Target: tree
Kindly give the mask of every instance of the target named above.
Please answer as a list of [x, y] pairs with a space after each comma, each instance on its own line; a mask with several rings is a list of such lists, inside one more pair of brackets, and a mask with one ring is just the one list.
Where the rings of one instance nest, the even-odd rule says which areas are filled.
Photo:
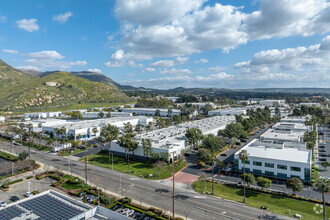
[[110, 118], [111, 116], [111, 112], [109, 111], [106, 115], [107, 118]]
[[155, 116], [161, 117], [160, 116], [160, 110], [158, 108], [155, 112]]
[[21, 142], [23, 145], [23, 136], [24, 124], [22, 123], [19, 124], [20, 130]]
[[173, 112], [171, 107], [168, 108], [168, 113], [167, 115], [170, 119], [172, 116], [172, 112]]
[[164, 164], [165, 165], [163, 161], [158, 161], [154, 163], [153, 166], [155, 168], [158, 175], [159, 178], [160, 176], [160, 171], [164, 168]]
[[104, 117], [104, 113], [101, 111], [98, 115], [99, 118], [103, 118]]
[[133, 131], [133, 127], [130, 122], [126, 122], [128, 123], [124, 123], [124, 131], [127, 135], [127, 133], [132, 133]]
[[272, 183], [270, 179], [262, 177], [258, 177], [257, 180], [257, 185], [262, 188], [260, 189], [263, 190], [265, 188], [269, 188], [271, 187], [271, 183]]
[[120, 137], [119, 136], [118, 142], [119, 146], [123, 147], [125, 150], [126, 156], [127, 154], [128, 171], [130, 170], [129, 161], [130, 157], [129, 155], [133, 150], [133, 158], [134, 156], [134, 150], [138, 147], [138, 143], [136, 142], [134, 136], [136, 135], [132, 133], [128, 133], [124, 135]]
[[135, 130], [138, 134], [141, 133], [142, 129], [142, 125], [141, 124], [137, 124], [135, 127]]
[[161, 152], [160, 155], [160, 159], [166, 162], [170, 161], [169, 160], [170, 154], [167, 152]]
[[152, 144], [150, 139], [142, 139], [142, 143], [144, 156], [148, 157], [147, 158], [147, 162], [149, 157], [149, 156], [152, 152]]
[[183, 121], [182, 120], [180, 115], [174, 115], [172, 118], [175, 124], [179, 124]]
[[33, 125], [30, 123], [28, 124], [29, 136], [29, 159], [31, 159], [31, 155], [30, 157], [31, 151], [31, 133], [33, 129]]
[[326, 170], [329, 165], [329, 163], [327, 162], [321, 162], [320, 165], [326, 169], [323, 170]]
[[326, 178], [319, 178], [316, 182], [316, 186], [318, 189], [318, 190], [322, 192], [323, 211], [323, 220], [326, 220], [326, 210], [324, 194], [329, 192], [330, 186], [330, 181], [325, 179]]
[[203, 135], [201, 130], [197, 128], [189, 128], [191, 129], [187, 129], [186, 132], [185, 136], [187, 137], [189, 144], [191, 144], [194, 148], [195, 146], [198, 142], [199, 141], [203, 139]]
[[211, 158], [210, 160], [210, 151], [206, 148], [199, 148], [197, 152], [197, 156], [198, 156], [200, 160], [206, 163], [210, 162]]
[[106, 126], [102, 128], [101, 135], [106, 138], [106, 139], [110, 144], [110, 142], [118, 137], [119, 129], [118, 127], [114, 125], [109, 124], [107, 125]]
[[[41, 129], [42, 127], [42, 123], [38, 123], [38, 128]], [[40, 148], [40, 134], [38, 137], [38, 144]]]
[[153, 124], [154, 123], [150, 122], [146, 125], [146, 128], [147, 132], [151, 130], [153, 126]]
[[239, 158], [242, 162], [243, 164], [243, 172], [244, 176], [243, 180], [244, 196], [243, 203], [245, 203], [246, 194], [245, 185], [245, 162], [248, 160], [249, 156], [248, 152], [245, 150], [241, 150], [239, 154]]
[[304, 186], [302, 182], [299, 178], [295, 177], [290, 178], [287, 182], [286, 185], [287, 188], [291, 188], [293, 191], [293, 195], [296, 196], [296, 192], [298, 191], [299, 192], [303, 190], [304, 188]]
[[248, 184], [251, 184], [255, 183], [255, 178], [253, 174], [245, 173], [246, 174], [242, 174], [241, 177], [242, 180], [246, 180], [244, 181]]
[[26, 151], [22, 151], [24, 152], [19, 153], [18, 158], [20, 160], [24, 160], [28, 157], [28, 153]]
[[222, 170], [226, 168], [227, 166], [228, 165], [224, 162], [226, 161], [222, 161], [218, 160], [216, 162], [216, 167]]
[[92, 130], [92, 131], [96, 137], [96, 133], [98, 133], [98, 130], [95, 126]]

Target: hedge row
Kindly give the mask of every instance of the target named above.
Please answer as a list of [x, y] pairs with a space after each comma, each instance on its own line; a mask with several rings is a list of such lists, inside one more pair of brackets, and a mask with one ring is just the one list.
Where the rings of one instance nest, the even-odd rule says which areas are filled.
[[23, 179], [17, 179], [17, 180], [9, 182], [7, 185], [10, 185], [23, 181]]

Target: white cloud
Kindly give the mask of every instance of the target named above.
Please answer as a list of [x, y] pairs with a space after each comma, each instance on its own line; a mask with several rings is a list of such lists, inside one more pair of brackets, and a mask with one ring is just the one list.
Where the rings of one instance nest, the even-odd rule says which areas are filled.
[[272, 50], [261, 51], [255, 54], [251, 60], [238, 63], [234, 64], [235, 68], [241, 69], [244, 73], [267, 73], [277, 71], [290, 71], [291, 73], [296, 72], [304, 72], [312, 70], [310, 69], [326, 70], [330, 71], [330, 35], [322, 40], [320, 44], [313, 45], [308, 47], [289, 48], [281, 50], [274, 49]]
[[41, 68], [34, 66], [24, 65], [26, 66], [19, 66], [15, 67], [16, 69], [23, 70], [28, 70], [43, 71], [44, 69], [45, 68]]
[[62, 61], [65, 57], [56, 51], [41, 51], [39, 52], [30, 53], [26, 55], [30, 59], [25, 59], [24, 62], [28, 65], [25, 65], [21, 68], [27, 69], [27, 67], [34, 67], [30, 69], [42, 70], [49, 69], [63, 70], [71, 68], [75, 66], [83, 66], [87, 64], [87, 62], [83, 60], [81, 61]]
[[127, 77], [133, 77], [135, 75], [133, 73], [129, 73], [124, 75]]
[[119, 60], [118, 61], [123, 59], [124, 57], [124, 51], [122, 50], [117, 50], [113, 55], [112, 53], [111, 59], [115, 60]]
[[1, 23], [5, 23], [7, 21], [7, 17], [5, 16], [0, 16], [0, 21]]
[[208, 60], [204, 58], [202, 58], [200, 59], [195, 61], [196, 64], [203, 63], [208, 63]]
[[129, 66], [137, 68], [142, 68], [143, 66], [143, 64], [138, 64], [133, 61], [128, 61], [127, 64]]
[[154, 68], [148, 68], [150, 67], [146, 68], [142, 71], [145, 72], [154, 72], [157, 70]]
[[59, 22], [61, 24], [62, 24], [68, 21], [68, 20], [72, 15], [73, 14], [69, 11], [70, 12], [66, 12], [66, 13], [53, 16], [53, 20]]
[[192, 10], [198, 9], [202, 5], [205, 0], [164, 0], [161, 1], [157, 0], [117, 0], [115, 6], [115, 13], [117, 18], [125, 22], [136, 25], [142, 25], [146, 26], [160, 24], [165, 24], [170, 22], [174, 19], [177, 19], [183, 16], [187, 13]]
[[277, 1], [269, 0], [260, 1], [260, 10], [249, 14], [244, 20], [244, 25], [242, 26], [242, 30], [248, 33], [250, 40], [278, 37], [284, 37], [298, 35], [312, 35], [316, 33], [324, 33], [330, 31], [330, 3], [325, 0], [275, 0]]
[[7, 49], [3, 49], [2, 52], [12, 54], [18, 54], [19, 52], [17, 50]]
[[31, 18], [33, 19], [24, 19], [16, 21], [18, 28], [22, 29], [26, 31], [31, 32], [38, 31], [39, 29], [39, 27], [37, 23], [36, 24], [37, 20], [38, 19]]
[[102, 73], [102, 70], [95, 68], [91, 68], [93, 69], [88, 69], [88, 71], [96, 73]]
[[192, 74], [192, 71], [188, 69], [174, 69], [176, 68], [168, 69], [166, 68], [159, 71], [160, 75], [161, 74], [176, 75], [179, 75]]
[[172, 66], [184, 64], [189, 58], [190, 57], [178, 57], [174, 60], [160, 60], [150, 64], [150, 66], [161, 67], [172, 67]]
[[109, 62], [105, 62], [104, 65], [108, 67], [121, 67], [122, 66], [119, 62], [115, 62], [107, 61]]

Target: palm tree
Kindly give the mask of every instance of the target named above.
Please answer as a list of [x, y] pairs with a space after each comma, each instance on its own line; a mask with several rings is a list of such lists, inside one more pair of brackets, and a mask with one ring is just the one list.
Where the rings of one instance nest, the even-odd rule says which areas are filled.
[[142, 144], [144, 153], [144, 157], [145, 156], [147, 157], [147, 161], [148, 161], [148, 156], [151, 154], [152, 150], [152, 144], [150, 139], [142, 139]]
[[32, 159], [30, 158], [31, 150], [31, 134], [33, 127], [34, 126], [30, 123], [28, 124], [29, 136], [29, 159]]
[[171, 107], [169, 107], [168, 110], [168, 117], [171, 118], [172, 116], [172, 112], [173, 112]]
[[243, 164], [243, 173], [244, 177], [243, 180], [244, 196], [243, 203], [245, 203], [246, 196], [245, 183], [245, 162], [248, 160], [249, 156], [249, 155], [246, 150], [241, 150], [239, 154], [239, 158], [242, 162]]
[[326, 210], [324, 194], [329, 192], [330, 186], [330, 181], [325, 179], [326, 178], [319, 178], [316, 183], [316, 188], [317, 186], [318, 190], [322, 192], [323, 211], [323, 220], [326, 220]]
[[[40, 137], [42, 136], [38, 135], [38, 144], [40, 148]], [[43, 128], [42, 127], [42, 123], [39, 123], [38, 126], [39, 129]]]
[[23, 145], [23, 134], [24, 124], [22, 123], [19, 124], [20, 130], [21, 142]]

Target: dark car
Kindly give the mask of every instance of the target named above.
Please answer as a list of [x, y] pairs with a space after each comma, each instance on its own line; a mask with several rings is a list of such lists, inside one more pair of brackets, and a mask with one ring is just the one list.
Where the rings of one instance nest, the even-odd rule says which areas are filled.
[[325, 158], [319, 158], [319, 161], [327, 161], [327, 159]]
[[318, 154], [322, 157], [327, 157], [329, 155], [325, 154]]
[[220, 154], [220, 156], [227, 156], [227, 154]]
[[15, 202], [19, 200], [19, 198], [18, 197], [14, 195], [14, 197], [13, 195], [10, 199], [10, 201]]
[[78, 197], [81, 197], [87, 193], [85, 192], [80, 192], [78, 195]]

